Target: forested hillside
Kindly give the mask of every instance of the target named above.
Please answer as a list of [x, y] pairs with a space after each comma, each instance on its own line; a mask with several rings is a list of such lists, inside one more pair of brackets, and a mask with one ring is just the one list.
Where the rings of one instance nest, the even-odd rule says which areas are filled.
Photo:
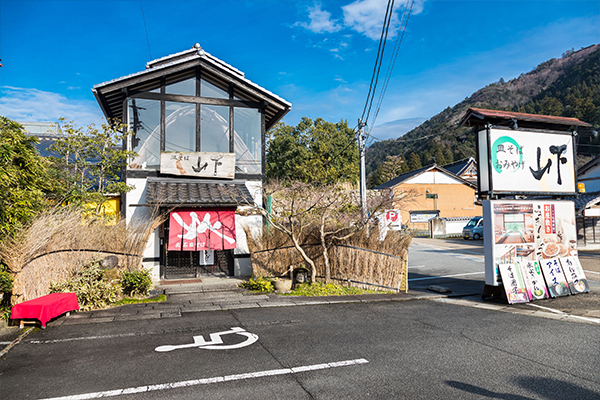
[[[574, 117], [592, 124], [597, 128], [600, 124], [600, 43], [577, 51], [572, 50], [565, 52], [560, 59], [551, 59], [539, 65], [533, 70], [507, 82], [502, 79], [479, 90], [453, 107], [449, 107], [398, 139], [392, 139], [374, 143], [367, 150], [367, 170], [371, 187], [387, 181], [391, 164], [397, 173], [402, 173], [434, 162], [443, 164], [475, 155], [475, 142], [470, 128], [460, 127], [456, 124], [470, 107], [570, 117]], [[600, 136], [590, 141], [591, 135], [581, 135], [579, 146], [579, 153], [583, 161], [600, 152]]]

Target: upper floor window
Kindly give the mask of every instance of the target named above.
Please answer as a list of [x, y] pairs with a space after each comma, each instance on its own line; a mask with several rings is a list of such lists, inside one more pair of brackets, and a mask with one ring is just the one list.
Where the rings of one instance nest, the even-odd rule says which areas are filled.
[[153, 86], [131, 94], [128, 100], [128, 111], [129, 129], [134, 133], [129, 147], [138, 154], [129, 164], [129, 168], [156, 170], [160, 168], [160, 152], [214, 152], [225, 153], [234, 152], [236, 156], [236, 173], [256, 175], [261, 174], [263, 145], [262, 114], [258, 103], [251, 103], [246, 99], [230, 95], [234, 91], [215, 81], [210, 81], [203, 78], [199, 81], [189, 73], [183, 74], [178, 78], [164, 78], [162, 87]]

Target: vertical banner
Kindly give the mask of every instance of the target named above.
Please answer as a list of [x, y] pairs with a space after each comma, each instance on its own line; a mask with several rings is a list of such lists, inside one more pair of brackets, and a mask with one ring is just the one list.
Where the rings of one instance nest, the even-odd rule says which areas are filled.
[[567, 296], [569, 292], [568, 284], [559, 261], [558, 258], [553, 258], [540, 261], [546, 282], [551, 296], [556, 297]]
[[529, 296], [529, 300], [537, 300], [549, 298], [548, 292], [541, 269], [538, 261], [524, 260], [519, 263], [527, 287], [527, 291]]
[[588, 283], [582, 267], [580, 263], [578, 258], [573, 256], [569, 257], [561, 258], [560, 261], [564, 273], [570, 290], [572, 294], [586, 293], [590, 291]]
[[234, 249], [236, 245], [235, 218], [235, 209], [179, 209], [170, 213], [169, 225], [169, 236], [168, 251], [186, 251], [217, 250]]
[[509, 264], [500, 264], [499, 267], [500, 273], [502, 277], [502, 282], [504, 283], [504, 287], [509, 304], [524, 303], [529, 301], [526, 285], [524, 280], [518, 263], [513, 263]]

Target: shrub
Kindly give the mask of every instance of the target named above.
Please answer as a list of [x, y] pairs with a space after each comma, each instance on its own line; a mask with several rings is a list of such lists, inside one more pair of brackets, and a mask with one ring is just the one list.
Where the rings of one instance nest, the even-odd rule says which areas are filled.
[[152, 285], [152, 280], [149, 271], [145, 269], [141, 269], [134, 271], [125, 271], [121, 272], [120, 279], [122, 289], [123, 293], [127, 296], [144, 296], [148, 294]]
[[108, 277], [105, 270], [100, 268], [101, 261], [94, 261], [85, 265], [80, 269], [71, 271], [71, 277], [60, 283], [52, 283], [50, 287], [50, 293], [60, 293], [71, 292], [76, 293], [80, 308], [83, 311], [94, 309], [103, 308], [117, 300], [120, 293], [120, 288], [118, 283]]
[[11, 293], [13, 288], [13, 278], [11, 274], [7, 271], [5, 266], [1, 264], [0, 265], [0, 293]]
[[256, 291], [267, 292], [271, 292], [275, 290], [271, 281], [265, 278], [261, 277], [252, 278], [247, 281], [240, 283], [240, 287], [250, 290]]

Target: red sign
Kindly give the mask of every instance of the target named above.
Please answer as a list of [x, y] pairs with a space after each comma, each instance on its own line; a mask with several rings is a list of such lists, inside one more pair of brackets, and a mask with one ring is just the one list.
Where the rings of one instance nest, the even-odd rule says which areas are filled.
[[179, 209], [170, 213], [169, 230], [169, 236], [168, 251], [186, 251], [217, 250], [232, 249], [236, 248], [235, 213], [234, 209]]
[[394, 211], [388, 211], [386, 214], [386, 218], [388, 221], [395, 222], [398, 220], [398, 213]]

